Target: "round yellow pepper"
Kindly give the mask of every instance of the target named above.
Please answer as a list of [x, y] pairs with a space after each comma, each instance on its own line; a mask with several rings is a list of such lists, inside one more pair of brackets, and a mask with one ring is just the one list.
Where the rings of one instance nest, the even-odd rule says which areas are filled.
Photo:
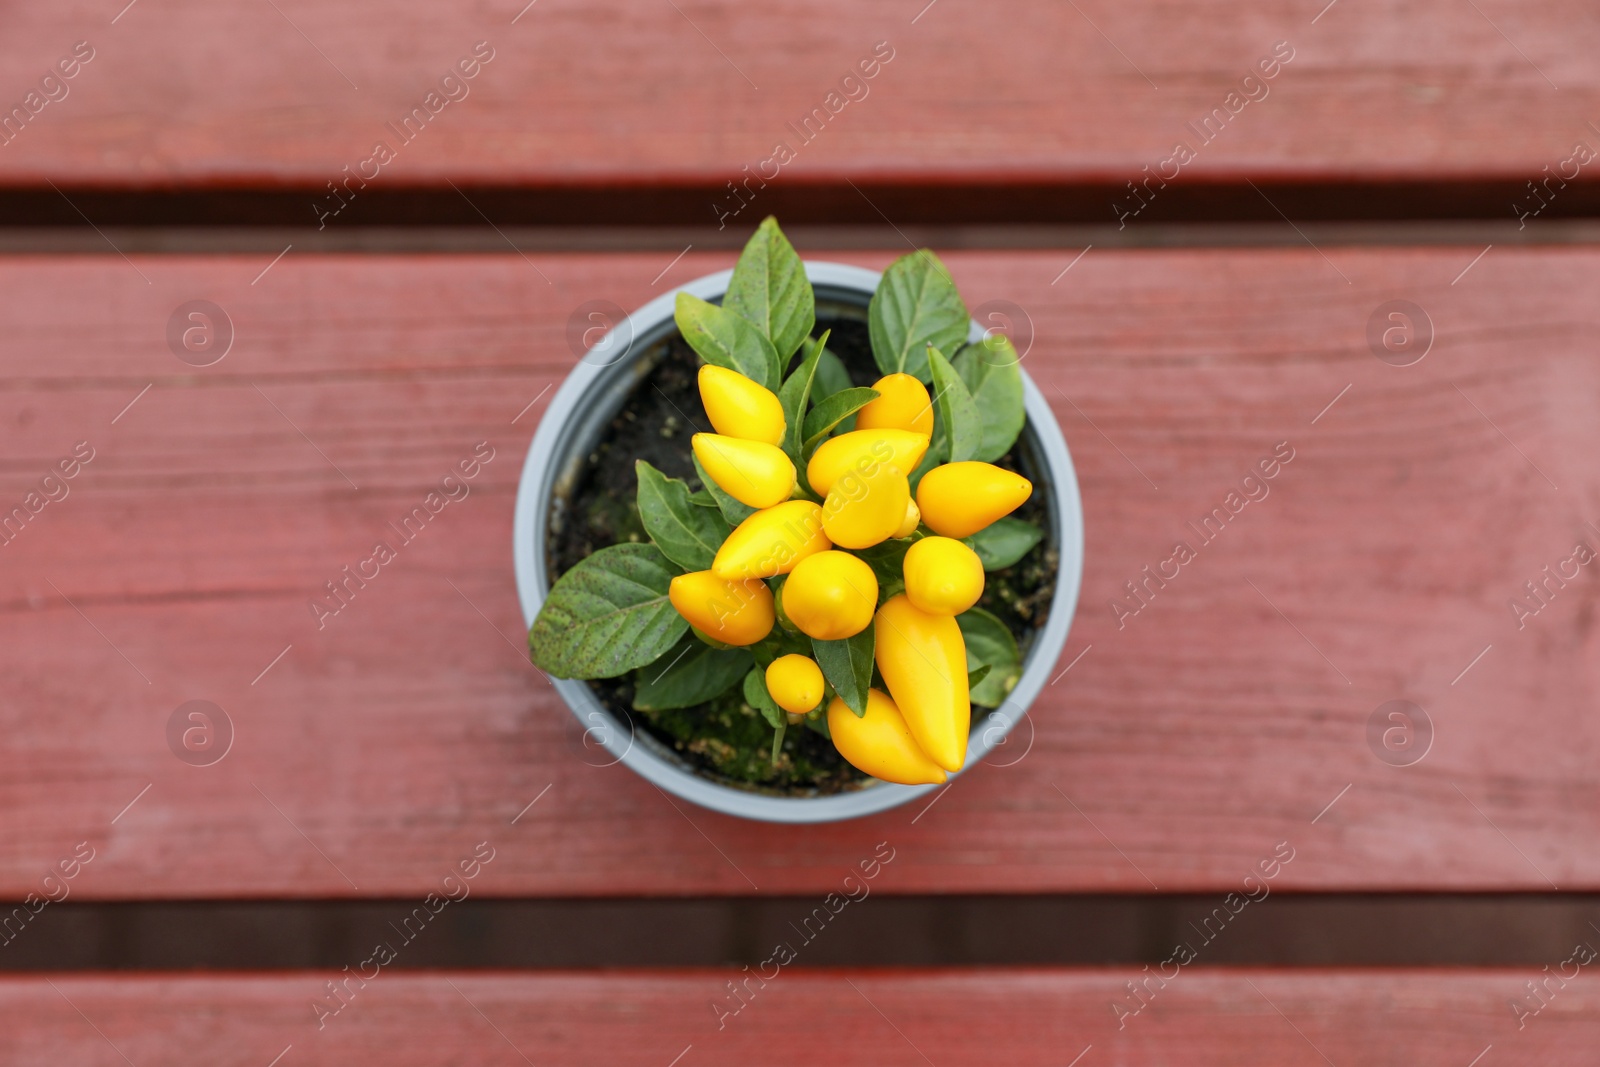
[[730, 581], [718, 577], [710, 570], [681, 574], [672, 579], [669, 588], [669, 599], [677, 611], [704, 636], [727, 645], [746, 646], [762, 640], [771, 630], [776, 620], [771, 590], [760, 580]]
[[898, 539], [908, 537], [916, 531], [921, 521], [920, 511], [915, 502], [909, 495], [906, 504], [906, 512], [902, 523], [892, 536]]
[[889, 599], [876, 613], [875, 656], [877, 667], [919, 747], [938, 765], [951, 772], [959, 771], [964, 763], [970, 729], [970, 698], [965, 647], [961, 630], [953, 616], [929, 614], [915, 607], [903, 593]]
[[791, 497], [797, 479], [793, 463], [781, 449], [771, 444], [716, 434], [698, 433], [692, 436], [692, 451], [718, 487], [738, 501], [752, 508], [768, 508]]
[[764, 578], [789, 573], [804, 557], [833, 547], [823, 530], [822, 506], [810, 501], [790, 500], [756, 512], [747, 518], [734, 529], [716, 553], [711, 569], [719, 576], [726, 579]]
[[946, 770], [934, 762], [916, 743], [901, 712], [889, 696], [876, 689], [870, 689], [865, 714], [859, 719], [838, 696], [830, 703], [827, 714], [830, 735], [837, 750], [852, 766], [880, 780], [907, 785], [944, 783], [947, 779]]
[[985, 579], [981, 560], [974, 551], [961, 541], [939, 536], [923, 538], [911, 545], [904, 558], [903, 569], [906, 596], [917, 609], [935, 615], [958, 615], [972, 607], [982, 595]]
[[908, 475], [916, 469], [928, 447], [929, 436], [898, 429], [854, 430], [827, 440], [820, 445], [807, 465], [806, 477], [813, 490], [825, 498], [837, 479], [852, 470], [859, 474], [867, 473], [882, 465], [892, 466], [903, 475]]
[[931, 437], [934, 426], [933, 404], [923, 383], [912, 375], [901, 373], [892, 373], [875, 382], [872, 387], [881, 395], [857, 412], [857, 430], [888, 428], [903, 429]]
[[782, 593], [784, 612], [802, 632], [816, 640], [837, 640], [855, 636], [871, 623], [878, 593], [877, 579], [866, 562], [848, 553], [830, 550], [811, 555], [800, 561], [784, 583]]
[[757, 441], [776, 446], [781, 444], [787, 426], [781, 403], [775, 394], [760, 384], [732, 370], [708, 364], [701, 367], [698, 373], [699, 392], [708, 417], [718, 434], [743, 439]]
[[907, 478], [893, 466], [879, 465], [866, 474], [848, 471], [834, 482], [822, 507], [823, 527], [829, 539], [840, 547], [858, 549], [873, 546], [894, 535], [905, 521], [910, 495]]
[[821, 670], [814, 660], [804, 655], [790, 654], [774, 660], [766, 669], [765, 678], [768, 693], [777, 705], [792, 714], [807, 714], [821, 703], [824, 693], [824, 678]]
[[953, 538], [967, 537], [1008, 514], [1030, 497], [1033, 488], [1030, 481], [1020, 475], [985, 462], [963, 461], [940, 465], [927, 472], [919, 483], [917, 498], [923, 521], [938, 534]]

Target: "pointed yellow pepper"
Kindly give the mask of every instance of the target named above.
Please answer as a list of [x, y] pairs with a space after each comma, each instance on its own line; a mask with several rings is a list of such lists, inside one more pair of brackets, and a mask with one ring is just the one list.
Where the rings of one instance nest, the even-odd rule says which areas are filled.
[[737, 372], [706, 363], [698, 372], [699, 392], [708, 417], [718, 434], [777, 446], [782, 442], [786, 427], [784, 412], [777, 396], [765, 387]]
[[930, 438], [926, 435], [899, 429], [873, 429], [852, 431], [827, 440], [816, 451], [807, 466], [806, 477], [813, 490], [820, 496], [826, 496], [836, 480], [850, 470], [863, 475], [882, 465], [892, 466], [905, 476], [914, 471], [927, 449]]
[[970, 704], [965, 647], [961, 631], [953, 615], [932, 615], [915, 607], [903, 593], [889, 599], [876, 613], [875, 656], [878, 669], [917, 743], [933, 762], [953, 773], [963, 767], [970, 730]]
[[761, 580], [729, 581], [718, 577], [710, 570], [683, 574], [673, 578], [669, 586], [669, 599], [677, 611], [697, 630], [705, 636], [727, 645], [748, 646], [767, 636], [776, 621], [771, 590]]
[[937, 533], [950, 538], [967, 537], [1009, 513], [1029, 498], [1032, 491], [1031, 482], [1020, 475], [985, 462], [962, 461], [938, 465], [924, 475], [918, 486], [917, 502], [922, 514], [922, 521]]
[[822, 520], [825, 533], [834, 544], [844, 548], [857, 549], [871, 547], [894, 535], [906, 520], [911, 497], [906, 476], [893, 466], [878, 465], [865, 475], [849, 470], [834, 482], [822, 507]]
[[789, 573], [805, 557], [831, 548], [832, 544], [824, 532], [822, 506], [810, 501], [791, 500], [755, 512], [734, 529], [716, 553], [711, 570], [724, 579], [764, 578]]
[[697, 433], [692, 438], [692, 449], [707, 473], [725, 493], [749, 507], [768, 508], [789, 498], [795, 486], [796, 474], [793, 463], [780, 448], [767, 443], [708, 433]]
[[857, 412], [856, 429], [861, 430], [887, 428], [903, 429], [931, 437], [934, 426], [933, 404], [923, 383], [912, 375], [901, 373], [892, 373], [875, 382], [872, 387], [881, 395]]
[[830, 735], [838, 751], [850, 764], [867, 774], [885, 781], [907, 785], [943, 783], [947, 778], [945, 770], [928, 757], [913, 738], [906, 720], [891, 698], [877, 689], [869, 689], [865, 715], [858, 718], [838, 696], [830, 703], [827, 714]]

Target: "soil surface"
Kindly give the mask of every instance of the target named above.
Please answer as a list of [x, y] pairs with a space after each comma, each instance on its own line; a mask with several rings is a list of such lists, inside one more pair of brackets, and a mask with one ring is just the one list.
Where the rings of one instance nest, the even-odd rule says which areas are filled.
[[[594, 551], [615, 543], [647, 541], [636, 505], [635, 459], [644, 459], [664, 473], [700, 488], [690, 451], [690, 435], [711, 430], [697, 391], [698, 355], [676, 334], [645, 355], [656, 364], [603, 435], [578, 478], [571, 506], [552, 520], [548, 565], [551, 573], [558, 576]], [[745, 703], [738, 685], [712, 702], [685, 709], [643, 713], [632, 708], [634, 678], [629, 675], [588, 682], [607, 709], [641, 727], [708, 775], [736, 787], [780, 795], [811, 796], [858, 788], [869, 780], [844, 761], [818, 726], [789, 726], [776, 764], [772, 759], [773, 730], [756, 710]], [[1025, 659], [1037, 629], [1043, 626], [1054, 591], [1059, 562], [1056, 551], [1042, 542], [1009, 569], [989, 574], [980, 604], [1011, 628]], [[864, 310], [819, 304], [816, 331], [833, 330], [827, 347], [843, 361], [855, 386], [870, 386], [880, 375], [872, 359]], [[997, 464], [1020, 472], [1041, 486], [1040, 466], [1021, 444]], [[1048, 519], [1041, 492], [1036, 492], [1014, 515], [1043, 526]], [[975, 708], [974, 721], [980, 722], [985, 709]]]

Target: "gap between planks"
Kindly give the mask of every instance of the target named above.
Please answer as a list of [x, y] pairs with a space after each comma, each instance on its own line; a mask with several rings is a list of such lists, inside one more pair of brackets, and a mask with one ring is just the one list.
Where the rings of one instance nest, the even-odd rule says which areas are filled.
[[[142, 255], [279, 254], [292, 242], [296, 255], [327, 253], [469, 253], [508, 254], [507, 240], [523, 253], [682, 251], [687, 243], [704, 252], [742, 249], [748, 229], [697, 227], [503, 227], [504, 233], [487, 228], [383, 226], [322, 231], [279, 227], [111, 226], [102, 235], [85, 227], [0, 227], [0, 255], [53, 254], [108, 254], [107, 237], [122, 251]], [[1111, 225], [1043, 225], [903, 226], [906, 236], [919, 247], [972, 250], [1012, 250], [1096, 247], [1107, 249], [1304, 247], [1305, 237], [1279, 223], [1152, 224], [1123, 230]], [[1300, 228], [1316, 245], [1342, 247], [1484, 246], [1562, 246], [1600, 243], [1600, 220], [1555, 220], [1519, 231], [1513, 221], [1303, 223]], [[798, 247], [856, 250], [898, 249], [905, 244], [900, 235], [884, 226], [795, 226], [785, 228]]]

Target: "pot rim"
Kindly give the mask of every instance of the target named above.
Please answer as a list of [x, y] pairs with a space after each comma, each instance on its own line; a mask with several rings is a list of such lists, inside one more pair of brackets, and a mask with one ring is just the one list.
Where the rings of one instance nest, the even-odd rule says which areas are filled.
[[[952, 784], [1002, 743], [1044, 687], [1066, 641], [1080, 592], [1084, 539], [1081, 499], [1072, 460], [1059, 426], [1042, 392], [1022, 369], [1026, 427], [1046, 473], [1059, 560], [1056, 588], [1045, 626], [1037, 633], [1024, 659], [1019, 679], [1001, 707], [990, 712], [970, 733], [965, 767], [945, 785], [908, 786], [879, 782], [848, 792], [816, 797], [784, 797], [751, 792], [720, 783], [666, 758], [635, 738], [632, 722], [620, 724], [583, 680], [548, 679], [583, 727], [585, 749], [599, 744], [607, 756], [591, 766], [623, 764], [664, 791], [716, 812], [763, 821], [793, 824], [832, 822], [885, 811]], [[566, 432], [591, 390], [614, 374], [617, 364], [631, 365], [672, 322], [676, 295], [685, 291], [708, 301], [725, 295], [732, 269], [696, 278], [653, 299], [612, 327], [571, 371], [550, 402], [531, 441], [520, 478], [513, 523], [513, 555], [518, 592], [526, 624], [530, 629], [551, 586], [545, 556], [551, 498], [560, 472], [552, 464]], [[824, 300], [826, 291], [869, 296], [876, 291], [882, 273], [846, 264], [804, 260], [808, 280]], [[605, 364], [588, 362], [587, 355], [620, 341], [624, 354]], [[985, 330], [973, 321], [968, 341], [981, 340]]]

